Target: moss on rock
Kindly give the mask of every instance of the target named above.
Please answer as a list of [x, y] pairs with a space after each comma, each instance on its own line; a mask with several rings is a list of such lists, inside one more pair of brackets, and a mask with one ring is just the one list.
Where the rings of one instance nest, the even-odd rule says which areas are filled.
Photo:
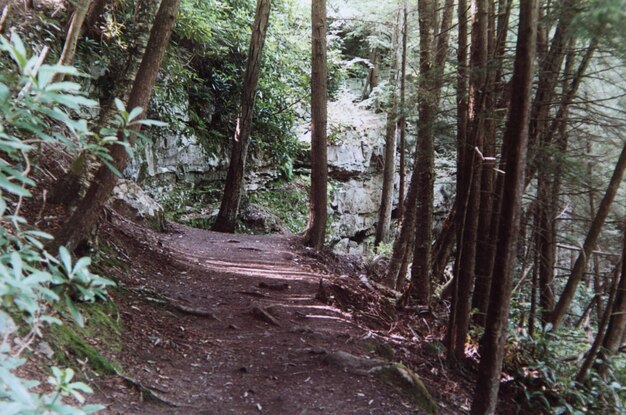
[[430, 414], [437, 414], [438, 408], [436, 403], [417, 374], [405, 366], [399, 363], [386, 365], [376, 369], [375, 373], [377, 377], [398, 391], [404, 398], [409, 400], [423, 410]]

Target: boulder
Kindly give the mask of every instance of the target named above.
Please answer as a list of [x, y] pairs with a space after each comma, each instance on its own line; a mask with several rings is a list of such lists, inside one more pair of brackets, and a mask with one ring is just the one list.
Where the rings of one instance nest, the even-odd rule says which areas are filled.
[[144, 221], [157, 231], [163, 231], [165, 228], [165, 218], [163, 208], [139, 187], [135, 182], [128, 180], [120, 179], [113, 191], [113, 194], [109, 202], [110, 206], [121, 214], [135, 221]]

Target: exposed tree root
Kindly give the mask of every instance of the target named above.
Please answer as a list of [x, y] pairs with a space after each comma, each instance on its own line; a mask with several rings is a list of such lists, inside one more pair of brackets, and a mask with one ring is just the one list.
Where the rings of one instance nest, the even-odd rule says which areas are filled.
[[125, 382], [139, 390], [141, 394], [143, 400], [151, 401], [166, 405], [172, 407], [180, 408], [181, 407], [190, 407], [190, 405], [184, 404], [177, 402], [172, 401], [162, 395], [160, 392], [153, 388], [148, 387], [144, 385], [140, 382], [134, 379], [123, 374], [118, 372], [117, 375], [122, 378]]
[[282, 327], [281, 326], [280, 322], [266, 309], [257, 304], [253, 304], [250, 309], [250, 313], [251, 313], [253, 317], [259, 320], [273, 325], [278, 327]]
[[148, 294], [148, 296], [141, 296], [144, 300], [165, 306], [182, 313], [200, 317], [207, 318], [218, 321], [221, 321], [213, 312], [206, 310], [192, 307], [182, 304], [171, 298], [143, 288], [125, 288], [131, 291], [142, 294]]

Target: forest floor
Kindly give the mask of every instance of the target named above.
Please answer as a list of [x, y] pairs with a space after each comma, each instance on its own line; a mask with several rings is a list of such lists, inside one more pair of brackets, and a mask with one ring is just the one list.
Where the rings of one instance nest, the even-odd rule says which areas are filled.
[[[442, 361], [441, 351], [432, 340], [432, 333], [416, 333], [428, 329], [428, 321], [417, 317], [413, 328], [402, 329], [376, 305], [376, 295], [363, 288], [358, 279], [339, 274], [354, 272], [351, 265], [304, 248], [295, 236], [285, 235], [266, 236], [221, 234], [170, 223], [167, 233], [157, 233], [113, 213], [101, 231], [102, 239], [117, 252], [111, 254], [122, 260], [109, 270], [119, 285], [111, 294], [118, 305], [122, 329], [121, 350], [112, 356], [121, 365], [124, 376], [102, 376], [95, 381], [96, 393], [91, 400], [108, 405], [107, 414], [404, 414], [423, 413], [406, 397], [374, 376], [365, 375], [351, 367], [351, 361], [337, 360], [338, 352], [346, 352], [353, 356], [401, 361], [419, 374], [438, 405], [440, 414], [463, 414], [468, 408], [470, 389], [466, 376], [450, 375]], [[340, 290], [319, 300], [320, 279]], [[332, 306], [336, 296], [348, 298], [354, 305], [340, 308]]]

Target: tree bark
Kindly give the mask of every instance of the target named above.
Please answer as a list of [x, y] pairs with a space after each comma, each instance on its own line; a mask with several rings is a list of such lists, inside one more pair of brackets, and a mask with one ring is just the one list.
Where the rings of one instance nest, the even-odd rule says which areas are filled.
[[[577, 0], [566, 0], [560, 3], [561, 13], [545, 59], [541, 61], [540, 69], [538, 74], [539, 78], [535, 97], [533, 103], [530, 127], [529, 146], [529, 170], [526, 175], [526, 185], [532, 180], [539, 164], [536, 158], [539, 150], [545, 143], [540, 142], [548, 125], [550, 110], [552, 106], [561, 68], [568, 44], [573, 32], [570, 27], [576, 13], [575, 5]], [[550, 30], [546, 28], [546, 33]]]
[[[154, 20], [160, 4], [161, 0], [139, 0], [136, 5], [133, 23], [129, 30], [128, 38], [132, 39], [125, 64], [117, 78], [113, 82], [114, 87], [110, 98], [101, 103], [99, 118], [99, 127], [103, 126], [110, 120], [113, 109], [113, 100], [116, 96], [124, 102], [129, 102], [129, 95], [133, 86], [148, 43]], [[51, 200], [55, 203], [61, 203], [67, 206], [73, 205], [80, 202], [81, 179], [86, 176], [90, 162], [94, 161], [87, 152], [80, 152], [72, 162], [69, 171], [60, 178], [54, 186], [51, 192]]]
[[[76, 7], [72, 15], [71, 22], [69, 27], [64, 45], [58, 64], [68, 66], [73, 65], [75, 55], [78, 42], [91, 0], [80, 0], [76, 3]], [[64, 74], [55, 74], [53, 78], [53, 82], [61, 82], [64, 78]]]
[[530, 115], [531, 95], [537, 31], [537, 0], [528, 0], [520, 4], [520, 17], [515, 61], [512, 82], [512, 99], [503, 141], [505, 147], [503, 165], [506, 174], [498, 178], [504, 181], [501, 209], [501, 219], [498, 232], [499, 236], [495, 267], [499, 274], [492, 279], [491, 293], [485, 331], [480, 343], [479, 352], [481, 359], [471, 411], [472, 415], [494, 414], [496, 409], [506, 334], [512, 284], [520, 225], [521, 208], [528, 147], [528, 130]]
[[[601, 358], [604, 363], [607, 356], [613, 356], [618, 352], [623, 343], [626, 332], [626, 220], [623, 220], [624, 234], [624, 247], [621, 261], [622, 263], [621, 275], [612, 307], [608, 325], [602, 344], [603, 349], [601, 353]], [[607, 368], [606, 363], [599, 366], [599, 373], [604, 376]]]
[[99, 116], [100, 124], [103, 125], [109, 121], [114, 107], [113, 102], [113, 98], [118, 98], [124, 102], [128, 102], [135, 80], [138, 76], [140, 67], [147, 49], [148, 44], [151, 31], [156, 22], [156, 16], [161, 4], [162, 0], [138, 0], [136, 3], [132, 25], [128, 29], [128, 36], [131, 41], [128, 50], [126, 59], [120, 71], [113, 81], [114, 86], [109, 100], [101, 103], [101, 110]]
[[[133, 85], [127, 107], [131, 109], [136, 107], [147, 108], [153, 87], [175, 24], [175, 19], [179, 9], [180, 0], [163, 0], [157, 13], [149, 38], [146, 50]], [[78, 206], [56, 235], [51, 244], [52, 252], [63, 244], [73, 251], [86, 236], [97, 222], [101, 212], [117, 182], [117, 177], [107, 166], [101, 166], [98, 170], [87, 191], [86, 195], [80, 202]], [[114, 166], [120, 171], [124, 171], [128, 158], [126, 148], [120, 145], [113, 145], [111, 152]], [[134, 145], [136, 139], [135, 134], [131, 134], [128, 139], [131, 146]], [[135, 130], [139, 130], [140, 126], [136, 125]], [[140, 116], [145, 117], [145, 110]], [[124, 139], [120, 135], [119, 139]]]
[[[537, 313], [537, 292], [539, 285], [538, 265], [538, 261], [536, 250], [532, 250], [534, 251], [533, 255], [532, 266], [533, 266], [532, 273], [532, 279], [530, 297], [530, 306], [528, 322], [528, 335], [530, 339], [534, 338], [535, 328], [535, 321]], [[537, 238], [535, 229], [532, 233], [534, 237], [533, 239]], [[535, 222], [536, 222], [536, 211], [535, 209]], [[537, 224], [533, 225], [536, 229]]]
[[[596, 356], [599, 351], [601, 346], [604, 346], [606, 351], [611, 354], [616, 352], [626, 323], [626, 319], [622, 319], [621, 326], [610, 326], [610, 319], [615, 322], [613, 313], [618, 312], [620, 308], [624, 304], [618, 304], [623, 298], [623, 292], [621, 300], [618, 298], [616, 303], [616, 295], [618, 288], [618, 280], [621, 287], [622, 291], [626, 289], [624, 273], [625, 267], [621, 273], [621, 278], [619, 277], [621, 264], [617, 264], [605, 310], [601, 319], [598, 324], [597, 334], [592, 345], [575, 378], [578, 383], [583, 383], [587, 375], [588, 371], [596, 360]], [[606, 341], [610, 337], [609, 342], [614, 343], [615, 338], [618, 343], [614, 345], [614, 350], [608, 350], [605, 345]], [[621, 261], [623, 264], [626, 253], [626, 240], [625, 238], [623, 254]], [[626, 309], [621, 310], [626, 312]]]
[[407, 59], [408, 37], [408, 9], [405, 1], [403, 13], [402, 51], [400, 85], [400, 116], [398, 121], [399, 139], [399, 193], [398, 218], [403, 218], [405, 207], [405, 184], [406, 164], [405, 157], [406, 135], [406, 81]]
[[101, 30], [95, 26], [101, 21], [102, 15], [106, 7], [112, 0], [92, 0], [89, 8], [86, 15], [85, 20], [83, 27], [83, 31], [86, 35], [94, 38], [101, 35]]
[[328, 179], [327, 158], [327, 63], [326, 54], [327, 50], [326, 41], [327, 26], [326, 13], [326, 0], [312, 0], [312, 63], [311, 86], [311, 121], [312, 125], [311, 138], [311, 183], [308, 226], [304, 236], [304, 244], [320, 250], [324, 244], [327, 215], [327, 183]]
[[419, 119], [418, 126], [416, 158], [415, 162], [418, 193], [416, 202], [416, 218], [415, 239], [411, 272], [411, 282], [408, 294], [418, 305], [429, 306], [431, 297], [430, 265], [431, 259], [434, 169], [434, 124], [437, 114], [437, 109], [435, 100], [437, 92], [433, 90], [435, 68], [433, 68], [433, 49], [435, 30], [434, 26], [436, 11], [434, 0], [418, 0], [420, 42], [420, 76], [418, 86], [418, 109]]
[[223, 194], [220, 209], [212, 230], [219, 232], [233, 233], [235, 230], [244, 180], [246, 165], [247, 154], [252, 127], [255, 100], [260, 73], [263, 51], [270, 14], [271, 0], [257, 0], [255, 17], [252, 27], [252, 32], [243, 86], [237, 123], [231, 149], [230, 162]]
[[[456, 95], [457, 128], [456, 141], [456, 159], [458, 172], [462, 168], [468, 123], [468, 22], [467, 13], [468, 9], [467, 0], [459, 0], [457, 9], [458, 27], [457, 66]], [[455, 206], [457, 213], [456, 218], [457, 222], [455, 228], [457, 233], [456, 237], [457, 255], [454, 266], [452, 286], [452, 304], [458, 303], [459, 289], [458, 278], [459, 250], [462, 244], [460, 229], [462, 225], [461, 212], [465, 210], [464, 201], [465, 189], [457, 177]], [[456, 344], [456, 329], [457, 323], [456, 314], [452, 308], [450, 316], [446, 338], [449, 359], [452, 355], [452, 344]]]
[[498, 123], [496, 107], [502, 70], [502, 57], [504, 53], [505, 39], [510, 12], [510, 1], [500, 0], [498, 9], [497, 32], [495, 10], [493, 3], [489, 3], [489, 21], [488, 52], [490, 59], [494, 64], [488, 67], [486, 86], [485, 110], [483, 154], [484, 158], [481, 171], [481, 179], [480, 206], [478, 228], [475, 271], [475, 286], [472, 301], [472, 307], [478, 311], [474, 317], [474, 322], [480, 326], [484, 325], [488, 304], [489, 292], [495, 254], [495, 245], [490, 232], [492, 224], [495, 184], [496, 150], [496, 132]]
[[588, 259], [592, 252], [610, 210], [611, 205], [616, 195], [619, 188], [626, 169], [626, 144], [625, 144], [615, 167], [611, 180], [589, 229], [581, 251], [578, 256], [571, 274], [549, 320], [552, 325], [551, 331], [556, 331], [559, 327], [574, 297], [578, 285], [584, 274]]
[[386, 127], [383, 178], [380, 207], [378, 213], [375, 235], [374, 247], [377, 248], [380, 244], [388, 239], [391, 223], [391, 216], [393, 204], [394, 177], [396, 169], [395, 161], [396, 139], [396, 130], [398, 118], [397, 86], [398, 80], [398, 65], [399, 61], [397, 52], [400, 36], [399, 11], [392, 39], [392, 60], [390, 70], [390, 85], [392, 89], [390, 108], [387, 114]]
[[461, 191], [457, 196], [460, 200], [459, 209], [460, 225], [458, 229], [459, 239], [456, 273], [457, 294], [452, 305], [455, 325], [450, 327], [452, 331], [450, 338], [455, 340], [450, 345], [449, 356], [462, 361], [465, 357], [465, 343], [469, 326], [471, 303], [475, 275], [480, 202], [482, 160], [475, 150], [482, 149], [484, 138], [484, 131], [486, 92], [488, 49], [487, 31], [488, 27], [488, 2], [484, 0], [473, 0], [472, 10], [474, 10], [470, 56], [470, 86], [468, 110], [470, 132], [465, 141], [462, 162], [457, 177]]
[[[417, 200], [420, 189], [424, 184], [419, 182], [419, 174], [424, 181], [430, 173], [434, 178], [434, 172], [426, 166], [420, 164], [419, 158], [420, 146], [421, 146], [419, 137], [416, 151], [414, 167], [411, 176], [405, 199], [405, 206], [404, 215], [393, 246], [392, 254], [384, 280], [387, 285], [393, 288], [398, 288], [400, 282], [404, 280], [407, 265], [410, 261], [416, 236], [416, 218], [418, 206]], [[452, 0], [446, 0], [441, 29], [437, 41], [437, 53], [435, 57], [435, 68], [429, 70], [431, 78], [431, 85], [426, 85], [428, 96], [422, 96], [421, 100], [428, 99], [428, 105], [435, 109], [430, 129], [434, 127], [434, 118], [439, 105], [445, 60], [447, 52], [452, 13]], [[420, 232], [426, 228], [426, 224], [420, 226]], [[409, 287], [407, 294], [413, 290]], [[435, 41], [431, 34], [431, 42]], [[428, 206], [423, 206], [423, 209], [428, 209]], [[432, 243], [432, 230], [430, 238]], [[430, 192], [432, 195], [432, 184]], [[432, 217], [430, 223], [432, 228]], [[432, 206], [432, 196], [430, 205]]]

